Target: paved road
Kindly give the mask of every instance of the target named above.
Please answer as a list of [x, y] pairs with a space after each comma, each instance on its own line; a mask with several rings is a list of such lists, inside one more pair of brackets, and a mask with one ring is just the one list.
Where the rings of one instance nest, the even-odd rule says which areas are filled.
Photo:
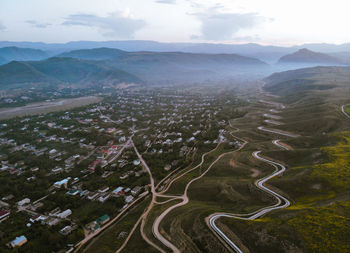
[[284, 124], [284, 123], [274, 120], [264, 120], [264, 122], [275, 125], [279, 126]]
[[273, 140], [272, 143], [277, 146], [281, 148], [286, 150], [290, 150], [290, 148], [286, 145], [284, 143], [280, 143], [280, 140]]
[[299, 137], [299, 135], [297, 134], [289, 133], [281, 130], [273, 129], [266, 128], [262, 126], [259, 126], [258, 129], [262, 131], [273, 133], [286, 136], [294, 138]]
[[279, 120], [283, 117], [279, 116], [266, 113], [263, 115], [263, 116], [267, 118], [278, 120]]
[[346, 104], [341, 106], [341, 110], [346, 117], [349, 118], [350, 118], [350, 116], [347, 112], [346, 114], [345, 107], [349, 105], [350, 105], [350, 104]]
[[[193, 179], [186, 184], [183, 196], [175, 197], [183, 201], [170, 207], [157, 217], [153, 224], [153, 228], [152, 228], [154, 236], [166, 246], [176, 253], [180, 253], [180, 250], [163, 236], [159, 231], [159, 226], [161, 222], [164, 218], [167, 215], [173, 210], [181, 206], [186, 205], [189, 201], [188, 194], [188, 190], [191, 184], [206, 175], [209, 171], [221, 158], [229, 153], [235, 152], [241, 150], [248, 142], [233, 135], [232, 132], [236, 132], [240, 130], [236, 128], [237, 129], [229, 133], [235, 138], [241, 141], [242, 144], [237, 150], [224, 153], [217, 157], [203, 173], [199, 176]], [[171, 181], [167, 188], [167, 190], [172, 183], [182, 177], [186, 174], [196, 169], [201, 166], [204, 162], [205, 156], [215, 150], [220, 146], [220, 142], [215, 149], [206, 153], [201, 156], [201, 161], [198, 165], [175, 178]]]
[[[226, 217], [245, 220], [253, 220], [258, 218], [271, 211], [280, 209], [288, 207], [290, 204], [289, 200], [284, 197], [278, 193], [263, 185], [272, 178], [282, 174], [286, 169], [284, 165], [260, 156], [261, 151], [257, 151], [252, 154], [255, 158], [259, 160], [267, 163], [271, 165], [276, 168], [275, 172], [270, 175], [256, 181], [255, 184], [258, 188], [267, 193], [273, 196], [278, 202], [274, 205], [262, 208], [254, 212], [247, 214], [239, 214], [217, 213], [213, 214], [207, 219], [207, 223], [214, 232], [233, 249], [238, 253], [243, 253], [239, 246], [234, 243], [220, 228], [218, 228], [215, 222], [218, 218], [222, 217]], [[294, 138], [299, 136], [294, 134], [284, 132], [277, 129], [267, 129], [263, 127], [258, 127], [258, 129], [264, 131], [283, 135]], [[288, 147], [280, 143], [279, 144], [279, 140], [273, 140], [272, 143], [277, 146], [284, 149], [288, 150]], [[269, 104], [276, 105], [275, 103], [271, 103], [267, 101], [260, 101]], [[285, 108], [283, 105], [279, 104], [278, 105], [281, 109]]]
[[266, 207], [255, 212], [247, 215], [238, 214], [215, 214], [209, 217], [209, 223], [212, 229], [227, 243], [238, 253], [244, 253], [222, 230], [220, 230], [215, 223], [216, 220], [221, 217], [226, 217], [239, 219], [246, 220], [252, 220], [256, 219], [269, 212], [280, 209], [288, 207], [290, 204], [289, 200], [284, 197], [263, 185], [272, 178], [281, 174], [286, 170], [285, 166], [281, 164], [265, 158], [258, 155], [262, 151], [257, 151], [252, 154], [255, 158], [272, 165], [277, 168], [274, 173], [266, 177], [261, 179], [256, 182], [256, 186], [260, 189], [273, 196], [277, 199], [277, 204], [272, 206]]
[[[187, 184], [183, 195], [181, 196], [182, 202], [179, 203], [172, 206], [168, 208], [158, 216], [154, 222], [152, 227], [152, 231], [155, 237], [167, 247], [171, 249], [172, 251], [176, 253], [180, 253], [180, 250], [163, 236], [160, 232], [159, 230], [159, 226], [164, 217], [173, 210], [188, 203], [189, 200], [187, 194], [188, 189], [189, 185], [197, 179], [196, 177], [195, 179], [193, 179]], [[200, 163], [192, 169], [184, 173], [172, 181], [173, 182], [178, 179], [182, 177], [186, 174], [201, 166], [204, 162], [204, 160], [205, 156], [210, 152], [206, 152], [208, 153], [203, 154]]]

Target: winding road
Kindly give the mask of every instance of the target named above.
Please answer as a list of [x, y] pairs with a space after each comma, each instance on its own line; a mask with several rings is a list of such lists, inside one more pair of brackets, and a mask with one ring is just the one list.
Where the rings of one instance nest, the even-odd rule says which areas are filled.
[[[179, 196], [167, 195], [163, 194], [170, 188], [171, 184], [192, 171], [199, 168], [204, 162], [207, 155], [217, 149], [221, 143], [216, 146], [216, 148], [202, 155], [200, 163], [194, 167], [186, 171], [178, 173], [181, 175], [176, 175], [170, 180], [162, 191], [158, 192], [156, 190], [160, 185], [172, 175], [169, 175], [155, 186], [153, 177], [150, 169], [140, 154], [131, 139], [131, 143], [135, 151], [143, 166], [149, 174], [151, 186], [152, 200], [150, 204], [146, 210], [137, 221], [127, 239], [122, 246], [117, 252], [121, 252], [137, 226], [141, 223], [140, 231], [143, 238], [147, 243], [162, 253], [165, 251], [149, 239], [144, 232], [146, 219], [153, 206], [157, 204], [164, 204], [174, 200], [183, 200], [169, 207], [160, 214], [154, 221], [152, 227], [153, 236], [173, 252], [178, 253], [182, 252], [174, 244], [164, 237], [160, 231], [160, 225], [162, 221], [170, 212], [179, 207], [186, 205], [189, 201], [188, 190], [192, 183], [198, 180], [207, 174], [210, 169], [224, 156], [230, 153], [243, 149], [248, 142], [232, 134], [241, 130], [232, 126], [230, 121], [230, 128], [235, 128], [230, 133], [233, 137], [241, 142], [239, 146], [236, 150], [227, 152], [220, 155], [209, 165], [207, 169], [198, 176], [190, 180], [186, 185], [183, 194]], [[283, 164], [265, 158], [260, 155], [261, 151], [254, 151], [251, 156], [257, 159], [273, 166], [275, 170], [272, 174], [260, 179], [255, 182], [256, 187], [271, 195], [276, 199], [276, 204], [265, 207], [251, 213], [245, 214], [219, 213], [214, 213], [207, 218], [207, 223], [214, 232], [233, 249], [237, 252], [244, 252], [216, 225], [215, 221], [221, 217], [226, 217], [244, 220], [253, 220], [258, 218], [271, 211], [288, 207], [290, 204], [289, 200], [271, 189], [265, 186], [265, 183], [272, 178], [282, 174], [286, 169]], [[269, 129], [261, 126], [257, 129], [264, 131], [286, 136], [294, 138], [300, 136], [295, 134], [290, 133], [277, 129]], [[279, 142], [279, 140], [272, 140], [273, 144], [285, 150], [290, 150], [289, 146]], [[277, 107], [284, 110], [285, 106], [279, 103], [264, 101], [260, 101]], [[155, 200], [159, 197], [169, 198], [161, 202]], [[271, 118], [277, 118], [270, 114]], [[275, 112], [271, 110], [269, 112]]]
[[345, 107], [349, 105], [350, 105], [350, 104], [346, 104], [341, 106], [341, 110], [343, 113], [347, 118], [350, 118], [350, 115], [345, 111]]
[[[214, 232], [225, 242], [233, 249], [238, 253], [243, 253], [239, 246], [232, 241], [216, 224], [215, 222], [218, 218], [222, 217], [226, 217], [244, 220], [253, 220], [258, 218], [271, 211], [285, 208], [290, 205], [290, 201], [278, 193], [272, 190], [264, 185], [270, 179], [282, 174], [286, 169], [284, 165], [260, 156], [261, 151], [256, 151], [251, 155], [255, 158], [259, 160], [267, 163], [271, 165], [276, 168], [275, 172], [263, 178], [256, 181], [255, 184], [258, 188], [267, 193], [273, 196], [277, 201], [277, 203], [271, 206], [265, 207], [254, 212], [247, 214], [239, 214], [217, 213], [210, 215], [207, 223]], [[292, 133], [287, 133], [283, 131], [272, 129], [267, 129], [261, 126], [257, 129], [264, 131], [273, 133], [283, 135], [294, 138], [300, 136]], [[289, 150], [289, 147], [280, 143], [278, 139], [271, 142], [282, 149]], [[276, 105], [276, 103], [270, 103], [267, 101], [262, 101], [272, 105]], [[285, 107], [278, 104], [279, 107], [283, 109]]]
[[262, 161], [270, 164], [276, 168], [276, 171], [272, 174], [261, 179], [256, 181], [255, 185], [260, 189], [269, 194], [270, 194], [276, 198], [277, 202], [276, 204], [268, 207], [263, 208], [255, 212], [248, 214], [214, 214], [209, 217], [209, 223], [212, 229], [230, 246], [238, 253], [243, 253], [243, 251], [227, 236], [225, 234], [215, 223], [216, 220], [221, 217], [226, 217], [239, 219], [244, 220], [254, 220], [271, 211], [280, 209], [288, 207], [290, 204], [289, 200], [263, 185], [267, 182], [267, 181], [276, 176], [282, 174], [286, 170], [285, 166], [281, 164], [265, 158], [258, 155], [262, 151], [257, 151], [253, 153], [254, 157]]
[[280, 140], [273, 140], [272, 143], [277, 146], [281, 148], [286, 150], [290, 150], [290, 148], [286, 145], [285, 144], [280, 142]]

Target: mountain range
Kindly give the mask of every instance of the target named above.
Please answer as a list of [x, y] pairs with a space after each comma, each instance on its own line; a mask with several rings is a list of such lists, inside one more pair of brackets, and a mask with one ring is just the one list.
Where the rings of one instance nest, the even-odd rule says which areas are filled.
[[152, 52], [128, 52], [116, 49], [104, 48], [99, 48], [95, 49], [91, 49], [71, 51], [46, 60], [36, 61], [14, 61], [0, 67], [0, 84], [4, 89], [4, 84], [8, 89], [12, 84], [16, 84], [15, 88], [20, 84], [51, 82], [52, 83], [65, 83], [77, 85], [115, 85], [122, 82], [131, 83], [168, 83], [202, 81], [208, 79], [215, 80], [239, 73], [259, 71], [260, 72], [269, 68], [267, 64], [257, 59], [231, 54], [195, 54], [174, 52], [170, 53]]
[[[290, 54], [283, 55], [278, 61], [278, 65], [270, 65], [256, 58], [233, 54], [219, 54], [175, 52], [164, 52], [138, 51], [130, 52], [118, 49], [105, 47], [89, 49], [80, 49], [62, 53], [50, 58], [48, 53], [39, 49], [8, 47], [0, 49], [0, 59], [10, 63], [0, 66], [0, 81], [1, 89], [24, 87], [29, 84], [34, 85], [48, 83], [55, 85], [63, 84], [80, 87], [95, 86], [116, 86], [121, 83], [138, 84], [168, 84], [204, 82], [214, 82], [233, 79], [250, 80], [263, 77], [277, 71], [321, 65], [345, 65], [350, 62], [345, 60], [350, 54], [328, 54], [317, 52], [304, 48]], [[251, 44], [252, 49], [258, 46]], [[141, 42], [135, 41], [134, 46]]]
[[237, 54], [257, 58], [269, 63], [275, 63], [278, 59], [284, 55], [292, 53], [300, 49], [305, 48], [313, 51], [325, 53], [350, 52], [350, 43], [337, 45], [333, 44], [307, 44], [291, 46], [287, 47], [267, 45], [262, 45], [254, 43], [243, 44], [195, 43], [166, 43], [153, 41], [137, 40], [128, 40], [124, 41], [102, 41], [98, 42], [94, 41], [77, 41], [65, 43], [57, 43], [27, 42], [22, 42], [0, 41], [0, 47], [6, 47], [13, 46], [25, 48], [30, 48], [44, 50], [51, 56], [57, 55], [57, 54], [74, 50], [98, 48], [103, 47], [114, 48], [126, 51], [142, 51], [167, 52], [205, 53], [216, 54]]

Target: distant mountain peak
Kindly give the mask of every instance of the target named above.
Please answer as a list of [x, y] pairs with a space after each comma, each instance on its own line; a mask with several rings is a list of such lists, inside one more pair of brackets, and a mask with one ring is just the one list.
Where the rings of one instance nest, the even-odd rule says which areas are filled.
[[319, 64], [341, 64], [341, 60], [335, 57], [322, 53], [312, 51], [306, 48], [302, 48], [295, 52], [281, 57], [278, 62], [279, 64], [292, 63], [303, 63], [308, 64], [312, 63]]

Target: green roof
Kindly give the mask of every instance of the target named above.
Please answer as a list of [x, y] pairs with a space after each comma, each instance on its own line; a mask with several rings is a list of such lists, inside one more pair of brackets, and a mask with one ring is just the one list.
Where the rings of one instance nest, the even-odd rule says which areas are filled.
[[97, 219], [97, 222], [100, 222], [98, 223], [103, 222], [109, 219], [110, 218], [109, 215], [106, 214]]

